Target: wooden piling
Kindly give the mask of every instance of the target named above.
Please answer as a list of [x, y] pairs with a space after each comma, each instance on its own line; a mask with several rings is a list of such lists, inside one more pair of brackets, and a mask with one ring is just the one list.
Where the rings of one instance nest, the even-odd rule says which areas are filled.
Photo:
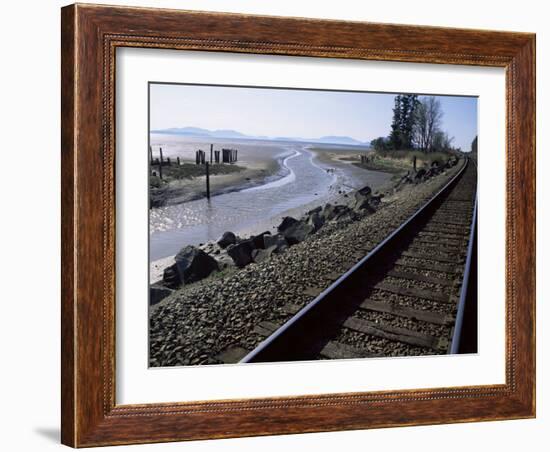
[[416, 173], [417, 165], [417, 160], [416, 156], [417, 155], [413, 156], [413, 168]]
[[163, 161], [163, 155], [162, 148], [159, 148], [160, 150], [159, 168], [159, 175], [160, 179], [163, 179], [162, 169]]
[[213, 162], [213, 144], [210, 144], [210, 164], [214, 163]]
[[178, 155], [177, 160], [177, 165], [180, 166], [181, 165], [180, 158]]
[[206, 162], [206, 193], [207, 199], [210, 199], [210, 190], [209, 171], [209, 162]]

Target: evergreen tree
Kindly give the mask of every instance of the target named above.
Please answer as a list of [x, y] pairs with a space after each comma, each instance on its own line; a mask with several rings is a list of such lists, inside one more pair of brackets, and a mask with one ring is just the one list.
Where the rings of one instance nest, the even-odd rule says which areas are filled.
[[401, 96], [401, 139], [403, 148], [408, 149], [413, 148], [413, 132], [415, 117], [415, 111], [419, 102], [418, 100], [418, 96], [413, 94], [409, 94]]
[[471, 152], [476, 153], [477, 153], [478, 143], [478, 137], [476, 136], [472, 142], [471, 145]]
[[391, 148], [396, 150], [401, 149], [402, 145], [401, 127], [402, 127], [402, 97], [401, 95], [397, 95], [394, 100], [393, 117], [391, 127], [391, 131], [389, 137], [389, 143]]
[[403, 149], [411, 149], [413, 146], [413, 132], [415, 117], [415, 111], [419, 103], [417, 95], [411, 94], [405, 94], [403, 95], [397, 95], [394, 100], [393, 116], [390, 134], [388, 138], [391, 148], [396, 150]]

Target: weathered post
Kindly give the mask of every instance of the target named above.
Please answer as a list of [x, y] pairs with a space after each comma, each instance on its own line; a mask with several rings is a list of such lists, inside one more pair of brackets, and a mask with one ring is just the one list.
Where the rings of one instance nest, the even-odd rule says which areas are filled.
[[213, 162], [213, 144], [211, 144], [210, 147], [210, 164], [214, 163]]
[[417, 165], [417, 160], [416, 156], [417, 155], [413, 156], [413, 168], [416, 173]]
[[180, 158], [181, 157], [177, 156], [177, 165], [180, 166], [181, 165]]
[[150, 161], [150, 165], [153, 165], [153, 153], [152, 148], [153, 147], [149, 146], [149, 151]]
[[237, 160], [237, 156], [238, 150], [235, 150], [235, 163]]
[[162, 148], [159, 148], [160, 150], [159, 168], [159, 175], [160, 179], [163, 179], [162, 169], [163, 161], [163, 157]]
[[206, 193], [207, 199], [210, 199], [210, 190], [209, 173], [209, 164], [210, 163], [206, 162]]

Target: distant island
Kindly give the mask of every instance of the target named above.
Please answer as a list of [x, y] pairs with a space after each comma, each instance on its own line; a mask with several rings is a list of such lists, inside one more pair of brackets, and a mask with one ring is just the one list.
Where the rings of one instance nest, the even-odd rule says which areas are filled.
[[370, 147], [370, 141], [362, 142], [351, 137], [347, 136], [325, 136], [317, 138], [289, 137], [281, 137], [253, 136], [244, 134], [234, 130], [211, 130], [195, 127], [182, 127], [180, 128], [172, 128], [156, 130], [151, 130], [151, 133], [162, 134], [182, 135], [191, 137], [210, 138], [220, 138], [246, 140], [263, 140], [276, 141], [299, 142], [323, 144], [336, 144], [350, 146]]

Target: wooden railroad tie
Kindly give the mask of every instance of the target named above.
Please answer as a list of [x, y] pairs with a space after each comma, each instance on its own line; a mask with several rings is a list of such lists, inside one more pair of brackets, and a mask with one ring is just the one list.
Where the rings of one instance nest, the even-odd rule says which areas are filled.
[[423, 253], [415, 251], [406, 251], [402, 253], [402, 256], [431, 261], [434, 261], [458, 265], [464, 262], [463, 258], [459, 260], [446, 257], [438, 256], [428, 253]]
[[380, 324], [365, 320], [351, 317], [344, 322], [344, 327], [365, 334], [392, 341], [405, 343], [409, 345], [427, 348], [440, 352], [446, 351], [448, 345], [448, 341], [443, 339], [415, 331], [384, 324]]
[[428, 290], [401, 287], [386, 283], [382, 282], [370, 287], [376, 289], [381, 290], [399, 295], [417, 298], [421, 298], [438, 302], [447, 303], [451, 302], [449, 301], [450, 295]]
[[424, 262], [420, 263], [416, 262], [414, 263], [406, 262], [401, 259], [394, 263], [399, 266], [409, 267], [414, 269], [435, 271], [454, 274], [455, 272], [455, 267], [450, 265], [439, 263], [441, 264], [437, 264], [430, 262]]
[[417, 274], [405, 271], [391, 270], [387, 275], [396, 278], [405, 279], [407, 280], [418, 281], [450, 287], [454, 286], [454, 281], [446, 279], [436, 278], [436, 277]]
[[454, 315], [442, 313], [436, 311], [420, 310], [414, 309], [406, 306], [402, 306], [394, 304], [366, 299], [360, 306], [361, 309], [373, 311], [381, 313], [385, 313], [393, 315], [440, 325], [449, 326], [454, 323]]
[[329, 341], [324, 347], [319, 354], [322, 356], [329, 359], [346, 359], [359, 358], [380, 357], [381, 355], [370, 352], [364, 349], [359, 348], [348, 345], [340, 342], [334, 341]]

